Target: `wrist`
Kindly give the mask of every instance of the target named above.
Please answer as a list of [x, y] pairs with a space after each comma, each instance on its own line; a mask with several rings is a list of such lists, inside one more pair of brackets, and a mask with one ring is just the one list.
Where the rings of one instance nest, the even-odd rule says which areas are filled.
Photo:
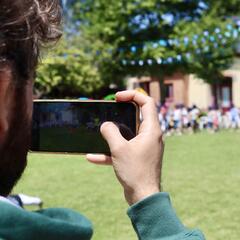
[[124, 192], [126, 200], [130, 206], [152, 195], [160, 192], [160, 187], [156, 186], [157, 187], [145, 188], [147, 189], [142, 188], [135, 190], [125, 190]]

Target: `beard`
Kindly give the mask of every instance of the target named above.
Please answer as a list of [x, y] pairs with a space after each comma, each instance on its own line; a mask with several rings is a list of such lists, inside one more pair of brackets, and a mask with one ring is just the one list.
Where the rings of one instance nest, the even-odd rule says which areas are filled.
[[30, 105], [27, 101], [26, 92], [24, 87], [20, 88], [17, 88], [15, 94], [13, 106], [12, 108], [8, 109], [10, 112], [9, 127], [4, 139], [2, 146], [0, 148], [0, 195], [5, 196], [9, 195], [15, 185], [20, 178], [27, 164], [27, 155], [29, 147], [30, 141], [31, 131], [31, 119], [27, 111], [27, 105]]

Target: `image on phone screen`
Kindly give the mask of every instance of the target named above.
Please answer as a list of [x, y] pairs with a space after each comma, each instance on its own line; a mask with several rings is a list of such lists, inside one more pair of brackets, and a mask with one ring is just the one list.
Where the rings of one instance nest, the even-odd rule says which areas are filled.
[[86, 153], [109, 153], [110, 151], [108, 145], [101, 135], [100, 131], [100, 127], [103, 122], [110, 121], [114, 122], [119, 128], [123, 136], [128, 140], [136, 136], [138, 116], [136, 105], [133, 103], [98, 102], [73, 102], [42, 101], [38, 102], [34, 102], [34, 106], [32, 128], [32, 144], [31, 151], [52, 152]]

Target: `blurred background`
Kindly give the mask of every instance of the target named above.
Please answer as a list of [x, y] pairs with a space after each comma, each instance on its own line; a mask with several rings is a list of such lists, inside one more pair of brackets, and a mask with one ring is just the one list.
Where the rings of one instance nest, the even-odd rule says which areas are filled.
[[53, 51], [43, 54], [43, 64], [39, 67], [37, 80], [35, 88], [38, 97], [56, 97], [60, 98], [82, 96], [94, 98], [101, 98], [120, 89], [131, 88], [141, 88], [154, 97], [157, 103], [165, 103], [184, 104], [189, 107], [195, 104], [202, 108], [213, 106], [229, 108], [232, 102], [240, 108], [240, 19], [239, 15], [240, 5], [237, 0], [221, 0], [217, 1], [209, 0], [204, 1], [200, 0], [148, 0], [144, 1], [136, 0], [127, 1], [123, 0], [116, 1], [106, 0], [62, 0], [65, 18], [63, 24], [64, 38]]
[[221, 0], [217, 1], [209, 0], [145, 0], [118, 1], [104, 0], [62, 0], [64, 18], [63, 25], [64, 38], [55, 46], [53, 51], [43, 52], [43, 62], [38, 69], [37, 80], [35, 84], [35, 98], [60, 98], [103, 99], [109, 100], [114, 99], [114, 93], [119, 90], [130, 89], [136, 89], [154, 98], [159, 112], [159, 119], [163, 131], [171, 135], [174, 129], [180, 135], [185, 128], [191, 131], [206, 129], [214, 132], [221, 128], [240, 128], [240, 5], [237, 0]]

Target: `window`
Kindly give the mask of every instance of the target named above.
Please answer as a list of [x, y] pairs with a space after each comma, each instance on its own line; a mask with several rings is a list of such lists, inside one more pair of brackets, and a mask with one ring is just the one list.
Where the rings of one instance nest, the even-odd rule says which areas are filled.
[[166, 99], [170, 100], [173, 99], [173, 84], [165, 84], [165, 95]]
[[221, 88], [222, 102], [222, 107], [225, 108], [229, 108], [231, 105], [231, 91], [230, 87], [226, 86], [225, 86]]

